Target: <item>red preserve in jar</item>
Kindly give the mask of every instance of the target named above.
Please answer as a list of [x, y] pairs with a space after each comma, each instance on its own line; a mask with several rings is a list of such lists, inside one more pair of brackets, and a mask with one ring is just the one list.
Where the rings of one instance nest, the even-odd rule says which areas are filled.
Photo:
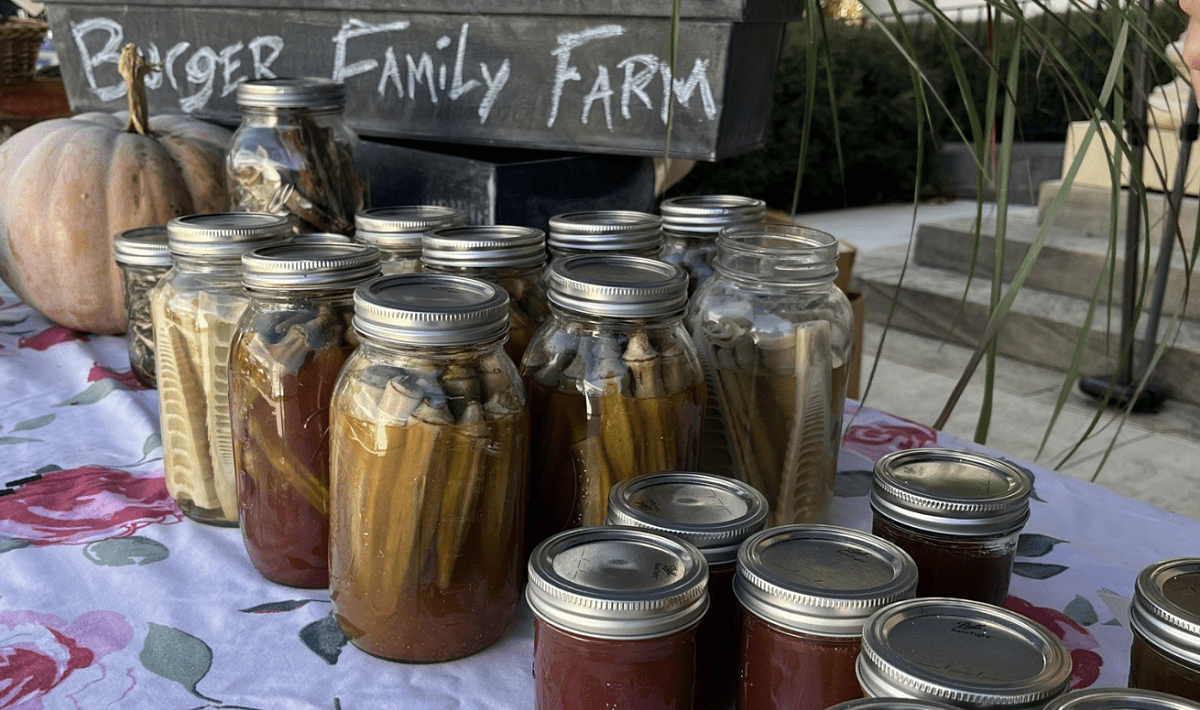
[[1138, 575], [1130, 611], [1130, 623], [1133, 633], [1130, 660], [1129, 687], [1167, 693], [1200, 702], [1200, 558], [1178, 558], [1155, 563], [1146, 568]]
[[680, 537], [700, 549], [708, 564], [710, 606], [701, 623], [697, 635], [696, 709], [701, 710], [708, 708], [727, 710], [732, 706], [736, 692], [738, 643], [737, 606], [733, 591], [738, 549], [745, 538], [765, 527], [768, 510], [766, 496], [747, 484], [731, 478], [700, 472], [671, 471], [644, 475], [617, 483], [610, 490], [607, 514], [607, 523], [652, 529]]
[[1013, 465], [991, 457], [956, 450], [928, 448], [896, 451], [880, 458], [875, 465], [870, 501], [873, 517], [872, 532], [900, 546], [914, 558], [920, 573], [916, 596], [947, 596], [1003, 605], [1007, 597], [1019, 534], [1029, 516], [1029, 498], [1032, 488], [1029, 477]]
[[1072, 674], [1072, 660], [1062, 641], [1043, 626], [1015, 612], [994, 605], [968, 600], [939, 597], [904, 600], [887, 606], [872, 615], [863, 628], [862, 647], [855, 669], [866, 696], [875, 698], [898, 697], [931, 700], [973, 710], [1038, 710], [1067, 690]]
[[737, 699], [738, 710], [824, 710], [834, 704], [864, 697], [854, 670], [863, 626], [872, 613], [888, 604], [912, 597], [918, 580], [915, 562], [897, 546], [862, 531], [826, 525], [790, 525], [766, 529], [748, 538], [740, 547], [734, 591], [743, 609], [740, 642], [740, 678]]
[[595, 526], [569, 530], [550, 537], [537, 546], [530, 557], [526, 598], [534, 614], [534, 665], [536, 708], [540, 710], [692, 710], [696, 657], [696, 629], [707, 608], [707, 564], [699, 550], [687, 542], [652, 531], [621, 526]]

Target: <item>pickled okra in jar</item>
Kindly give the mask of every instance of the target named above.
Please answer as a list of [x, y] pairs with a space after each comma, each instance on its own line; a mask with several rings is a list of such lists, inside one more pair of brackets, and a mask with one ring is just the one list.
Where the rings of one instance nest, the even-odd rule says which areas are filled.
[[114, 257], [121, 271], [127, 320], [126, 331], [129, 358], [133, 374], [140, 383], [151, 388], [156, 387], [156, 366], [150, 298], [150, 293], [163, 275], [169, 271], [173, 263], [167, 242], [166, 226], [133, 229], [114, 235]]
[[358, 342], [351, 327], [354, 287], [380, 274], [378, 250], [363, 245], [322, 243], [292, 244], [257, 249], [243, 257], [243, 282], [251, 298], [232, 345], [230, 387], [231, 422], [242, 537], [252, 563], [267, 579], [284, 585], [309, 588], [328, 588], [329, 484], [329, 404], [342, 366]]
[[771, 506], [771, 525], [824, 522], [833, 496], [850, 357], [853, 349], [853, 316], [847, 297], [835, 286], [837, 239], [819, 231], [786, 225], [755, 224], [726, 227], [718, 238], [714, 274], [692, 296], [687, 320], [708, 379], [709, 396], [699, 470], [739, 478], [765, 494]]
[[189, 518], [202, 522], [232, 526], [238, 523], [238, 504], [229, 409], [229, 375], [230, 347], [248, 299], [242, 284], [242, 254], [255, 248], [285, 241], [291, 233], [291, 221], [285, 217], [253, 213], [220, 213], [177, 218], [168, 223], [168, 242], [175, 264], [150, 293], [155, 344], [165, 482], [170, 495]]
[[523, 575], [522, 533], [528, 449], [528, 424], [523, 389], [516, 368], [501, 346], [507, 330], [507, 297], [503, 290], [485, 281], [444, 274], [415, 274], [384, 277], [361, 286], [355, 294], [355, 326], [362, 343], [347, 362], [333, 396], [331, 417], [331, 594], [335, 617], [349, 640], [367, 653], [398, 661], [431, 662], [460, 658], [485, 648], [501, 636], [516, 612]]
[[553, 316], [538, 329], [520, 367], [528, 386], [532, 426], [531, 504], [528, 531], [530, 547], [554, 533], [574, 527], [598, 525], [605, 521], [609, 490], [615, 483], [641, 474], [692, 468], [698, 455], [705, 384], [696, 352], [681, 322], [688, 278], [679, 266], [627, 255], [593, 256], [581, 255], [552, 261], [549, 297]]

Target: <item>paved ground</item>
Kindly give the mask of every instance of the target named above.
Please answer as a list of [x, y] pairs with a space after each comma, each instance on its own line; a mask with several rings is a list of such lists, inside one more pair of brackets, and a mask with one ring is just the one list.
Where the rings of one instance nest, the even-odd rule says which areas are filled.
[[[1097, 412], [1095, 400], [1079, 392], [1074, 383], [1068, 383], [1064, 405], [1056, 420], [1053, 412], [1064, 386], [1065, 373], [1002, 358], [996, 369], [992, 421], [985, 444], [998, 450], [1084, 480], [1091, 480], [1119, 493], [1200, 521], [1200, 408], [1169, 401], [1160, 413], [1121, 416], [1114, 410]], [[869, 324], [865, 328], [862, 378], [864, 403], [924, 424], [933, 424], [967, 364], [969, 349], [906, 333]], [[872, 207], [797, 215], [796, 222], [828, 232], [855, 245], [860, 252], [883, 246], [907, 243], [916, 223], [975, 213], [973, 202], [958, 201], [918, 206], [915, 216], [912, 205]], [[944, 429], [959, 438], [973, 439], [983, 396], [983, 368], [975, 375]], [[1085, 436], [1095, 420], [1094, 431]]]

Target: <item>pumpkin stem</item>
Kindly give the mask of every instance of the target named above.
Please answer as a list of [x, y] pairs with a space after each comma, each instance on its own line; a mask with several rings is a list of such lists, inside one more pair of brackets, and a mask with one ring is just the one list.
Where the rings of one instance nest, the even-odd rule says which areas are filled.
[[160, 64], [148, 64], [133, 43], [127, 43], [122, 49], [117, 69], [125, 82], [127, 90], [129, 118], [124, 130], [128, 132], [135, 132], [145, 136], [150, 136], [148, 102], [144, 80], [147, 75], [162, 68]]

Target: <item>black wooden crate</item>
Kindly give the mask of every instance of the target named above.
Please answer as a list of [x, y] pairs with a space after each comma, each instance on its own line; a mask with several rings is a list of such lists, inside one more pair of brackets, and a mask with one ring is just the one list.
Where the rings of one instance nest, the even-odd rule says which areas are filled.
[[159, 0], [50, 0], [46, 11], [55, 37], [68, 97], [74, 110], [117, 110], [124, 106], [124, 89], [116, 68], [120, 46], [132, 41], [164, 70], [151, 78], [150, 107], [153, 112], [184, 112], [225, 123], [237, 123], [236, 82], [268, 76], [324, 76], [344, 80], [348, 88], [347, 119], [362, 135], [467, 144], [633, 155], [662, 155], [669, 107], [671, 124], [670, 145], [673, 157], [713, 160], [762, 147], [773, 82], [787, 21], [799, 16], [799, 0], [685, 0], [671, 97], [663, 77], [670, 74], [670, 2], [569, 0], [506, 0], [502, 9], [477, 0], [350, 0], [337, 4], [314, 0], [193, 0], [189, 4], [165, 5]]

